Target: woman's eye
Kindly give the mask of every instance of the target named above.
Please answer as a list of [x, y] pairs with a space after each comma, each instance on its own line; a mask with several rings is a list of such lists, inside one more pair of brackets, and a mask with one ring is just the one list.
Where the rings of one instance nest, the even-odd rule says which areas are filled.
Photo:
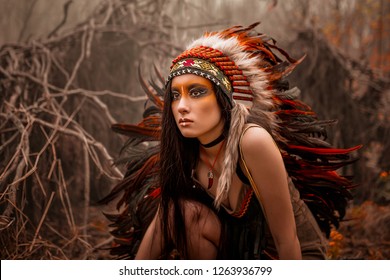
[[180, 98], [180, 94], [177, 92], [172, 92], [172, 100], [178, 100]]
[[207, 89], [198, 89], [190, 91], [190, 95], [193, 97], [199, 97], [206, 93], [207, 91]]

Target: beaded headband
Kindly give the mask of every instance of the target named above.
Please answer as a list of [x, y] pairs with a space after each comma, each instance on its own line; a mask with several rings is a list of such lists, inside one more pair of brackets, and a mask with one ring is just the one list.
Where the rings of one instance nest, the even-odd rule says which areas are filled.
[[196, 58], [187, 58], [177, 62], [171, 67], [171, 71], [168, 77], [167, 81], [169, 81], [175, 77], [175, 76], [179, 76], [185, 74], [194, 74], [206, 78], [211, 81], [218, 86], [220, 86], [225, 94], [229, 97], [230, 101], [232, 96], [232, 88], [228, 78], [224, 74], [220, 69], [213, 64], [205, 60]]

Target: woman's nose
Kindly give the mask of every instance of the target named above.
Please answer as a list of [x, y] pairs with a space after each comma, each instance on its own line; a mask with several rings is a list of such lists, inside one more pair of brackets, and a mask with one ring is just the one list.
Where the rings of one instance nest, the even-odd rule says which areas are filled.
[[178, 108], [178, 112], [181, 114], [188, 113], [189, 111], [189, 106], [188, 101], [186, 97], [182, 97], [179, 101]]

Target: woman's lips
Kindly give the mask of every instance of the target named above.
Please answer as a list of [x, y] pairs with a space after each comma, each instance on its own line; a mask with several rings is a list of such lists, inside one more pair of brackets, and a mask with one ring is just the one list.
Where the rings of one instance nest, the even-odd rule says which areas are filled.
[[183, 127], [187, 126], [188, 125], [193, 122], [192, 120], [185, 118], [180, 118], [179, 121], [179, 125]]

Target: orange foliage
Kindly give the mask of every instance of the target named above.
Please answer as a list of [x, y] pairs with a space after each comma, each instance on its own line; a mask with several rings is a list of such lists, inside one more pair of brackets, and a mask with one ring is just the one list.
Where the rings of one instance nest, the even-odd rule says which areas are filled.
[[[382, 206], [370, 201], [365, 201], [364, 203], [352, 207], [348, 210], [346, 220], [343, 222], [338, 230], [332, 230], [329, 241], [328, 259], [390, 259], [390, 228], [388, 227], [390, 220], [390, 206]], [[384, 175], [389, 176], [389, 172], [382, 172]]]
[[329, 245], [329, 249], [327, 253], [329, 259], [337, 259], [338, 256], [340, 256], [341, 251], [344, 246], [343, 239], [344, 241], [344, 237], [341, 233], [334, 229], [333, 228], [330, 234]]

